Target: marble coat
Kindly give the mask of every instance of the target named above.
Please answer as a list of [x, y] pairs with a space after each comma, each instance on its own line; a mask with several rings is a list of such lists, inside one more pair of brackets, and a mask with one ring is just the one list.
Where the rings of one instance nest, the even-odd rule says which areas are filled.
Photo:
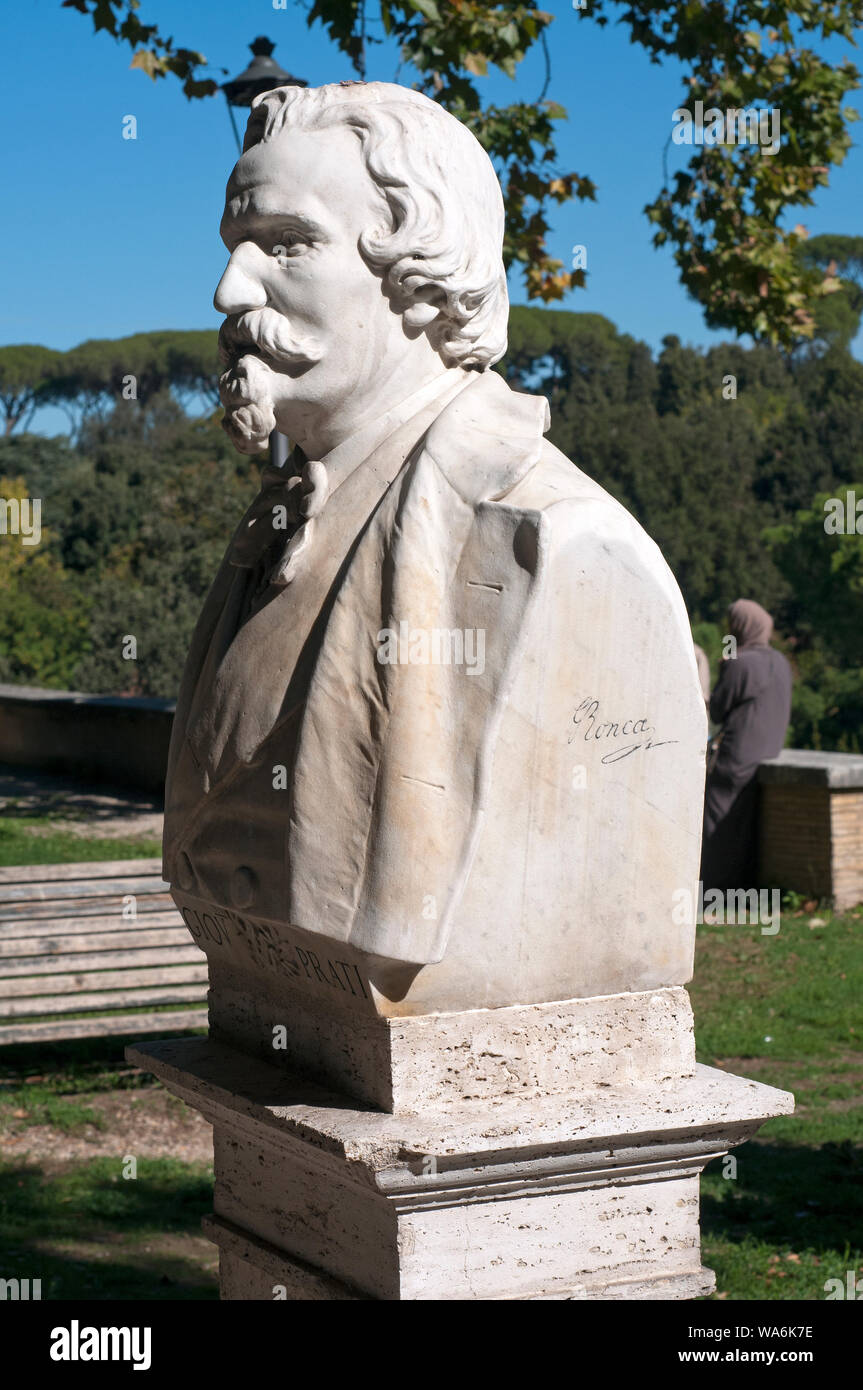
[[[165, 877], [194, 898], [343, 943], [373, 960], [432, 967], [447, 955], [469, 998], [489, 1002], [496, 991], [494, 957], [510, 975], [521, 952], [526, 996], [562, 997], [614, 988], [621, 946], [603, 928], [567, 962], [557, 995], [547, 960], [528, 961], [536, 934], [571, 940], [582, 902], [604, 879], [610, 916], [618, 921], [648, 858], [686, 883], [697, 867], [699, 759], [703, 768], [704, 713], [683, 602], [659, 551], [623, 509], [543, 439], [549, 412], [544, 398], [513, 393], [496, 373], [478, 375], [424, 428], [414, 420], [401, 431], [405, 460], [341, 556], [324, 538], [308, 581], [320, 587], [304, 606], [300, 587], [289, 586], [269, 603], [274, 627], [240, 665], [263, 691], [275, 692], [263, 716], [246, 718], [255, 691], [236, 700], [237, 677], [221, 683], [237, 634], [232, 635], [245, 581], [224, 564], [195, 635], [177, 711], [167, 786]], [[380, 663], [378, 634], [405, 623], [410, 631], [483, 632], [484, 665]], [[662, 892], [669, 949], [637, 925], [627, 970], [637, 983], [686, 979], [691, 962], [691, 938], [670, 925], [670, 894]], [[573, 740], [589, 739], [602, 712], [615, 718], [596, 726], [608, 744], [578, 754], [598, 764], [588, 796], [572, 796]], [[466, 953], [477, 958], [477, 900], [507, 944], [467, 972], [459, 968], [454, 922]], [[637, 835], [636, 805], [646, 803], [664, 843], [636, 847], [614, 883], [607, 881], [624, 839]], [[676, 728], [657, 731], [646, 707], [675, 691]], [[610, 829], [600, 850], [582, 821], [600, 799]], [[572, 721], [594, 694], [603, 707], [573, 728]], [[646, 663], [636, 646], [652, 641], [656, 656]], [[290, 633], [296, 625], [309, 635], [291, 649]], [[648, 796], [651, 762], [661, 781]]]

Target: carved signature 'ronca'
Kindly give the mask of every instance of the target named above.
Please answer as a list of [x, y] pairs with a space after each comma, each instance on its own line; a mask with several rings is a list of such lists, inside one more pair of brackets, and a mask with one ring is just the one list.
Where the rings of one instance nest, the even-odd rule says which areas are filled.
[[[655, 728], [646, 717], [631, 717], [621, 720], [599, 720], [599, 701], [591, 696], [581, 701], [571, 720], [576, 727], [567, 740], [570, 744], [581, 736], [585, 742], [604, 742], [613, 741], [613, 746], [600, 758], [603, 765], [617, 762], [641, 749], [645, 751], [678, 742], [678, 740], [658, 740], [654, 738]], [[640, 740], [621, 745], [616, 740], [636, 737]]]

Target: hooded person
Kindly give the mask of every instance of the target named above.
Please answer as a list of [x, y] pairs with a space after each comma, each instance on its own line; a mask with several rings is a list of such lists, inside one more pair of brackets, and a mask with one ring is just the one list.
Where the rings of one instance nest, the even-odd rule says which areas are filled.
[[739, 599], [728, 609], [728, 629], [737, 646], [721, 664], [718, 679], [709, 702], [710, 718], [721, 727], [716, 758], [708, 774], [706, 783], [701, 875], [705, 888], [753, 887], [757, 871], [756, 817], [757, 805], [757, 772], [760, 762], [778, 756], [782, 748], [790, 719], [792, 676], [788, 660], [769, 644], [773, 633], [773, 619], [756, 601]]

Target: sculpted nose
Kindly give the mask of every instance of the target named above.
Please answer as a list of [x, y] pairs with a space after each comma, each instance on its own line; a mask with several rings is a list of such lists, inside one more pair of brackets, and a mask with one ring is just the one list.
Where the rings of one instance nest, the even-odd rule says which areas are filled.
[[242, 243], [232, 254], [214, 295], [214, 306], [221, 314], [236, 314], [267, 306], [266, 291], [250, 262], [249, 243]]

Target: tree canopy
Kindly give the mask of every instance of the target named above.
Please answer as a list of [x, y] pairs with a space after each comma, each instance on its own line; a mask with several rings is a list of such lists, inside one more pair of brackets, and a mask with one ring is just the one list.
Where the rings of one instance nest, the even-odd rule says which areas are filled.
[[829, 345], [849, 346], [858, 333], [863, 312], [863, 238], [834, 234], [824, 234], [810, 239], [800, 248], [803, 262], [823, 271], [828, 276], [838, 278], [839, 288], [836, 293], [816, 301], [814, 308], [816, 339]]
[[[694, 142], [685, 168], [671, 174], [645, 212], [654, 226], [654, 244], [671, 246], [683, 285], [702, 307], [708, 325], [788, 347], [817, 333], [815, 302], [840, 286], [817, 262], [800, 256], [806, 229], [784, 225], [788, 211], [808, 205], [851, 146], [849, 124], [857, 115], [842, 102], [859, 84], [859, 73], [850, 61], [834, 62], [811, 45], [838, 37], [851, 43], [863, 16], [863, 0], [660, 0], [592, 0], [576, 9], [580, 22], [606, 26], [612, 12], [654, 64], [683, 63], [688, 72], [677, 107], [696, 119]], [[552, 81], [548, 35], [554, 17], [530, 0], [379, 0], [375, 10], [366, 0], [313, 0], [305, 15], [309, 26], [320, 25], [364, 79], [371, 44], [390, 43], [413, 84], [436, 99], [472, 129], [492, 157], [501, 179], [507, 212], [506, 260], [522, 267], [529, 297], [551, 302], [586, 282], [584, 269], [567, 270], [547, 250], [550, 208], [571, 198], [594, 199], [597, 185], [587, 173], [559, 169], [553, 124], [567, 116], [564, 107], [547, 97]], [[133, 50], [132, 64], [156, 79], [174, 74], [190, 99], [214, 94], [219, 87], [198, 72], [207, 60], [196, 50], [180, 47], [138, 16], [139, 0], [61, 0]], [[480, 81], [492, 67], [513, 77], [526, 54], [537, 44], [544, 48], [548, 77], [536, 101], [497, 106], [483, 102]], [[703, 115], [754, 110], [779, 119], [779, 141], [771, 154], [756, 140], [714, 139]], [[372, 18], [378, 22], [383, 38], [372, 32]]]
[[149, 331], [117, 339], [91, 339], [65, 352], [30, 344], [0, 347], [0, 406], [4, 413], [4, 434], [25, 428], [37, 408], [53, 404], [65, 409], [76, 432], [85, 419], [111, 411], [119, 398], [146, 403], [169, 387], [180, 402], [202, 402], [214, 409], [218, 404], [219, 365], [216, 334], [212, 330], [186, 331]]
[[58, 351], [38, 345], [20, 344], [0, 347], [0, 406], [3, 412], [4, 434], [8, 436], [18, 426], [25, 428], [37, 408], [41, 405], [49, 403], [56, 367], [62, 356]]
[[[709, 653], [718, 647], [731, 601], [754, 596], [770, 610], [797, 672], [792, 732], [796, 746], [863, 748], [863, 534], [825, 535], [823, 500], [857, 491], [863, 533], [863, 365], [838, 346], [803, 355], [726, 343], [702, 352], [669, 335], [658, 355], [599, 315], [518, 306], [511, 311], [509, 352], [499, 368], [516, 389], [541, 392], [552, 401], [551, 438], [569, 458], [627, 506], [659, 545], [681, 587], [698, 639]], [[98, 409], [84, 413], [73, 441], [17, 432], [0, 441], [0, 495], [42, 497], [43, 544], [28, 548], [4, 537], [0, 578], [11, 597], [0, 623], [0, 679], [97, 691], [174, 695], [196, 616], [230, 535], [256, 488], [257, 467], [232, 449], [211, 412], [196, 420], [186, 415], [168, 386], [131, 398], [107, 394]], [[188, 334], [193, 362], [205, 363], [216, 334]], [[123, 660], [122, 638], [137, 636], [138, 660]], [[99, 360], [126, 366], [123, 352], [106, 344]], [[184, 361], [182, 334], [171, 335], [174, 362]], [[154, 335], [157, 361], [166, 335]]]

